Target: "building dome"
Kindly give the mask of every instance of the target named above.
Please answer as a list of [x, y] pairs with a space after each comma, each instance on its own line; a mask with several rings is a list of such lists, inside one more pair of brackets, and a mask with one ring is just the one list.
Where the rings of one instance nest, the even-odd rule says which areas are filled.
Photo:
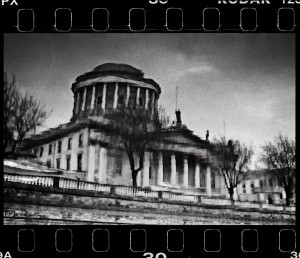
[[130, 65], [126, 64], [109, 63], [105, 63], [94, 68], [93, 71], [93, 72], [106, 73], [126, 73], [131, 74], [137, 76], [143, 77], [144, 74], [143, 73], [141, 70], [137, 69]]
[[111, 112], [117, 108], [137, 108], [135, 107], [144, 108], [153, 112], [157, 109], [157, 103], [161, 90], [159, 85], [152, 79], [144, 78], [144, 73], [140, 70], [128, 64], [112, 63], [105, 63], [96, 67], [91, 71], [78, 76], [72, 85], [72, 89], [74, 96], [74, 100], [73, 115], [70, 121], [75, 121], [82, 118], [92, 117], [95, 118], [100, 118]]

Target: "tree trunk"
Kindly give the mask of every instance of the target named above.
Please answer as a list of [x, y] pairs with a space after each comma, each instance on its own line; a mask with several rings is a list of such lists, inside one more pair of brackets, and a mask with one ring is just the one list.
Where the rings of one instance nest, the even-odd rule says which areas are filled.
[[231, 204], [234, 205], [234, 188], [233, 187], [229, 187], [228, 190], [230, 198]]
[[133, 187], [137, 187], [137, 174], [135, 170], [133, 170], [132, 173], [132, 181]]
[[290, 200], [291, 196], [290, 187], [285, 187], [286, 199], [286, 206], [289, 207], [290, 205]]

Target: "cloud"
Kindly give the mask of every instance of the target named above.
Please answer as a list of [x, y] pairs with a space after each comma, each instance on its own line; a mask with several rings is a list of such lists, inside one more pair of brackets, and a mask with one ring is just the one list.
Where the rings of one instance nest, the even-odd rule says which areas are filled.
[[207, 73], [212, 71], [216, 69], [212, 66], [210, 66], [206, 64], [202, 64], [202, 65], [192, 67], [186, 70], [185, 73]]

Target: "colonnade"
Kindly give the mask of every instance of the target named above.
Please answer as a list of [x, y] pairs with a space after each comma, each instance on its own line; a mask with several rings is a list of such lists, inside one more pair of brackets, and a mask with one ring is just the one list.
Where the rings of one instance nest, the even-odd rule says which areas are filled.
[[[99, 154], [94, 153], [96, 152], [95, 146], [91, 145], [89, 147], [89, 153], [88, 172], [87, 177], [88, 181], [94, 182], [95, 164], [95, 155], [99, 155], [99, 183], [106, 183], [107, 163], [107, 148], [101, 147]], [[138, 181], [142, 176], [141, 186], [145, 187], [149, 185], [150, 163], [150, 159], [151, 153], [147, 151], [144, 154], [144, 162], [142, 171], [138, 175]], [[157, 152], [157, 170], [156, 183], [158, 186], [163, 183], [164, 173], [163, 159], [165, 158], [162, 152]], [[177, 179], [177, 175], [176, 156], [174, 152], [171, 157], [171, 169], [170, 184], [175, 186], [178, 185]], [[183, 186], [187, 188], [189, 187], [189, 165], [190, 167], [188, 156], [183, 156]], [[211, 196], [211, 173], [210, 168], [208, 165], [204, 171], [205, 175], [205, 183], [206, 193]], [[194, 183], [195, 188], [200, 188], [200, 165], [197, 159], [194, 166]]]
[[[94, 109], [95, 108], [96, 90], [97, 85], [93, 85], [89, 86], [85, 86], [83, 92], [83, 99], [81, 103], [80, 101], [80, 97], [81, 91], [80, 93], [79, 89], [75, 96], [75, 102], [76, 104], [75, 111], [77, 115], [80, 111], [80, 110], [84, 111], [86, 109], [87, 93], [87, 87], [92, 87], [92, 94], [90, 104], [90, 109]], [[157, 98], [154, 90], [151, 90], [147, 88], [145, 88], [145, 102], [143, 105], [146, 110], [148, 109], [149, 102], [150, 98], [150, 94], [152, 94], [151, 99], [151, 103], [152, 111], [154, 112], [156, 106], [156, 109], [158, 104], [157, 102]], [[128, 107], [129, 103], [129, 99], [131, 90], [132, 87], [137, 87], [136, 98], [136, 103], [137, 107], [139, 105], [140, 91], [141, 87], [137, 86], [133, 86], [127, 84], [126, 86], [125, 107]], [[119, 85], [117, 81], [115, 84], [114, 90], [113, 109], [117, 108], [119, 97]], [[103, 84], [102, 95], [102, 102], [101, 107], [104, 111], [106, 108], [106, 99], [108, 88], [106, 83]]]

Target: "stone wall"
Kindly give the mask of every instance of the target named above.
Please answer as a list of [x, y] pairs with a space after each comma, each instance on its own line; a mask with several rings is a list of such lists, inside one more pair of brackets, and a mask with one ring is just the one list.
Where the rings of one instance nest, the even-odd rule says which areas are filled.
[[228, 207], [219, 207], [210, 205], [190, 203], [181, 204], [177, 202], [157, 199], [151, 200], [140, 197], [122, 197], [91, 191], [80, 191], [72, 189], [59, 189], [5, 182], [4, 187], [4, 224], [161, 224], [177, 224], [181, 225], [204, 224], [263, 224], [282, 225], [295, 224], [295, 213], [284, 211], [270, 211], [246, 208]]

